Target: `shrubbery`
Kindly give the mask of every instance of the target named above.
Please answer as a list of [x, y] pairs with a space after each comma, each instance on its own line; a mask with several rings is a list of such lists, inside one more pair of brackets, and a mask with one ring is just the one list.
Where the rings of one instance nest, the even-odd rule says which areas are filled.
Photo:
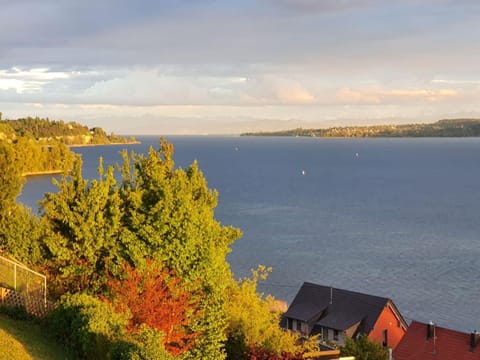
[[[228, 300], [225, 304], [225, 311], [227, 315], [228, 329], [227, 327], [228, 339], [226, 346], [227, 358], [233, 360], [256, 359], [279, 359], [286, 354], [295, 354], [301, 352], [301, 348], [295, 345], [297, 339], [295, 335], [279, 329], [280, 313], [274, 310], [275, 300], [270, 296], [264, 297], [257, 292], [257, 281], [266, 279], [270, 269], [260, 265], [257, 270], [252, 270], [253, 277], [244, 279], [238, 283], [233, 282], [226, 293]], [[261, 354], [256, 357], [252, 357], [252, 353]]]
[[200, 334], [191, 330], [192, 319], [199, 317], [198, 304], [203, 294], [189, 290], [173, 272], [166, 269], [160, 264], [156, 264], [149, 260], [144, 269], [134, 268], [127, 264], [124, 268], [125, 274], [124, 279], [111, 279], [108, 284], [115, 309], [118, 313], [130, 314], [126, 330], [131, 334], [145, 331], [146, 327], [157, 330], [165, 334], [159, 341], [171, 354], [178, 355], [192, 348]]
[[164, 339], [164, 335], [161, 331], [147, 327], [144, 325], [135, 333], [130, 334], [128, 341], [119, 341], [112, 345], [112, 359], [119, 360], [173, 360], [177, 358], [172, 355], [163, 347]]
[[48, 319], [50, 327], [55, 336], [74, 351], [80, 358], [91, 359], [105, 359], [112, 358], [111, 354], [113, 346], [113, 344], [124, 339], [127, 322], [126, 316], [115, 313], [109, 304], [89, 295], [83, 294], [75, 294], [73, 295], [66, 295], [61, 298], [56, 309], [52, 311]]

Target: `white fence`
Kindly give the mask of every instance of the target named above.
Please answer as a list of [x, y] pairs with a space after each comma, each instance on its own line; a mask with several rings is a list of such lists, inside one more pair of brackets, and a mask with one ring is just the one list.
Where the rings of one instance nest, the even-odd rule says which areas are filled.
[[43, 275], [30, 269], [24, 265], [16, 261], [0, 256], [0, 286], [2, 287], [11, 289], [20, 294], [30, 297], [42, 298], [46, 307], [47, 301], [46, 295], [47, 289], [46, 276]]

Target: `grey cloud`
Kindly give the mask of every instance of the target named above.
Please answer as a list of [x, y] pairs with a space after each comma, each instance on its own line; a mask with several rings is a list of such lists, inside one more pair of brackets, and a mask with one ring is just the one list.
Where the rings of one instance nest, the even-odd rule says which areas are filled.
[[[57, 68], [111, 66], [121, 66], [172, 64], [194, 67], [210, 64], [240, 64], [245, 67], [251, 64], [314, 64], [331, 67], [347, 58], [352, 66], [352, 58], [361, 65], [362, 58], [373, 59], [382, 57], [382, 42], [404, 36], [423, 37], [412, 32], [425, 29], [424, 22], [442, 34], [449, 31], [438, 27], [444, 18], [426, 17], [421, 13], [412, 17], [383, 11], [390, 3], [377, 0], [266, 0], [246, 6], [235, 2], [157, 1], [143, 1], [136, 3], [125, 0], [94, 1], [90, 0], [80, 2], [52, 0], [11, 2], [0, 14], [0, 68], [9, 68], [13, 66], [45, 66]], [[305, 11], [311, 16], [285, 16], [276, 12], [274, 8], [293, 14]], [[426, 42], [426, 49], [436, 45]], [[361, 6], [365, 11], [353, 12]], [[266, 7], [258, 5], [267, 3], [271, 5]], [[323, 16], [333, 11], [335, 15]], [[404, 2], [416, 3], [412, 0]]]
[[152, 17], [161, 18], [169, 15], [176, 6], [174, 1], [148, 1], [144, 0], [138, 3], [125, 0], [107, 0], [97, 1], [93, 0], [75, 1], [43, 0], [23, 0], [21, 1], [12, 1], [5, 5], [0, 13], [0, 46], [16, 45], [20, 47], [29, 46], [53, 47], [58, 46], [67, 47], [72, 44], [78, 39], [100, 33], [108, 29], [119, 27], [128, 27], [129, 25], [145, 21]]
[[324, 12], [341, 11], [363, 7], [373, 4], [376, 0], [268, 0], [272, 5], [283, 8], [290, 11], [310, 12]]

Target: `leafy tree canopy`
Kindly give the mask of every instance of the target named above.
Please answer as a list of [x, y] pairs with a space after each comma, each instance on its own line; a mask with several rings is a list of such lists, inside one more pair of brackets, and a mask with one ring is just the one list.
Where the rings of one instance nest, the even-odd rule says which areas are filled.
[[354, 340], [347, 337], [345, 346], [341, 348], [341, 356], [355, 356], [356, 359], [361, 360], [383, 360], [387, 359], [388, 350], [380, 344], [376, 342], [369, 340], [366, 335], [361, 335], [358, 339]]
[[279, 356], [286, 353], [293, 354], [301, 352], [300, 347], [296, 346], [297, 337], [291, 333], [281, 330], [279, 326], [280, 318], [280, 312], [274, 310], [276, 304], [274, 298], [270, 296], [264, 297], [257, 292], [257, 284], [259, 280], [265, 280], [268, 274], [272, 270], [261, 265], [256, 270], [252, 270], [252, 278], [246, 278], [238, 282], [234, 282], [227, 290], [227, 296], [229, 300], [225, 305], [228, 322], [228, 336], [227, 351], [230, 359], [246, 359], [246, 355], [254, 349]]
[[232, 276], [226, 257], [234, 240], [240, 236], [240, 230], [219, 224], [214, 215], [218, 193], [209, 189], [206, 181], [196, 162], [186, 169], [175, 168], [173, 160], [173, 146], [162, 139], [159, 150], [150, 149], [148, 155], [124, 154], [124, 162], [120, 169], [121, 181], [117, 181], [112, 167], [105, 169], [100, 163], [98, 179], [88, 181], [83, 178], [81, 160], [77, 158], [72, 172], [57, 183], [58, 193], [47, 194], [42, 202], [42, 220], [47, 232], [42, 244], [45, 260], [45, 267], [56, 281], [52, 284], [56, 293], [86, 291], [93, 294], [103, 294], [108, 278], [105, 267], [107, 258], [113, 277], [121, 274], [120, 264], [126, 261], [134, 267], [144, 268], [148, 258], [162, 264], [177, 275], [191, 291], [200, 291], [205, 294], [198, 305], [199, 315], [191, 326], [191, 331], [202, 333], [191, 352], [192, 358], [224, 358], [223, 344], [225, 340], [226, 318], [223, 305], [225, 301], [225, 289]]

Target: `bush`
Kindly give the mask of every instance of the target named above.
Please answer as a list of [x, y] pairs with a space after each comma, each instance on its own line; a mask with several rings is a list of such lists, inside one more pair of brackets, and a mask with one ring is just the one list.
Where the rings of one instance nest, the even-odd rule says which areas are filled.
[[201, 334], [190, 329], [193, 318], [199, 316], [199, 297], [197, 293], [188, 290], [186, 286], [181, 283], [181, 279], [172, 272], [148, 260], [144, 269], [134, 268], [127, 264], [124, 267], [125, 279], [112, 279], [108, 282], [116, 312], [131, 314], [126, 330], [130, 333], [134, 333], [143, 325], [161, 331], [164, 335], [161, 339], [163, 346], [172, 354], [177, 355], [185, 352], [195, 346], [195, 339]]
[[225, 304], [225, 311], [227, 315], [227, 330], [228, 340], [225, 346], [228, 359], [236, 360], [245, 359], [249, 348], [260, 349], [267, 353], [274, 353], [280, 356], [283, 353], [289, 353], [293, 354], [303, 350], [295, 345], [298, 336], [292, 333], [283, 331], [279, 326], [280, 318], [280, 313], [274, 310], [275, 301], [273, 297], [269, 296], [265, 297], [257, 292], [257, 282], [266, 278], [270, 269], [260, 265], [257, 270], [252, 270], [253, 279], [247, 278], [237, 283], [231, 283], [227, 291], [228, 300]]
[[70, 347], [80, 358], [97, 359], [108, 359], [112, 358], [112, 350], [113, 344], [119, 342], [124, 336], [127, 323], [127, 318], [123, 315], [115, 313], [110, 305], [98, 299], [86, 294], [75, 294], [62, 296], [57, 308], [50, 315], [48, 321], [54, 335], [66, 345]]
[[382, 360], [386, 359], [388, 354], [388, 350], [380, 344], [376, 342], [371, 340], [366, 335], [362, 335], [355, 340], [348, 338], [347, 337], [345, 346], [341, 348], [341, 356], [354, 356], [358, 360]]
[[112, 352], [112, 359], [119, 360], [173, 360], [176, 358], [167, 351], [163, 345], [164, 341], [164, 333], [158, 330], [150, 328], [143, 324], [136, 333], [130, 334], [129, 341], [119, 341], [114, 344]]
[[267, 348], [261, 347], [251, 346], [247, 354], [247, 359], [252, 360], [303, 360], [303, 356], [300, 354], [295, 354], [287, 352], [283, 352], [279, 354], [274, 351], [266, 349]]

